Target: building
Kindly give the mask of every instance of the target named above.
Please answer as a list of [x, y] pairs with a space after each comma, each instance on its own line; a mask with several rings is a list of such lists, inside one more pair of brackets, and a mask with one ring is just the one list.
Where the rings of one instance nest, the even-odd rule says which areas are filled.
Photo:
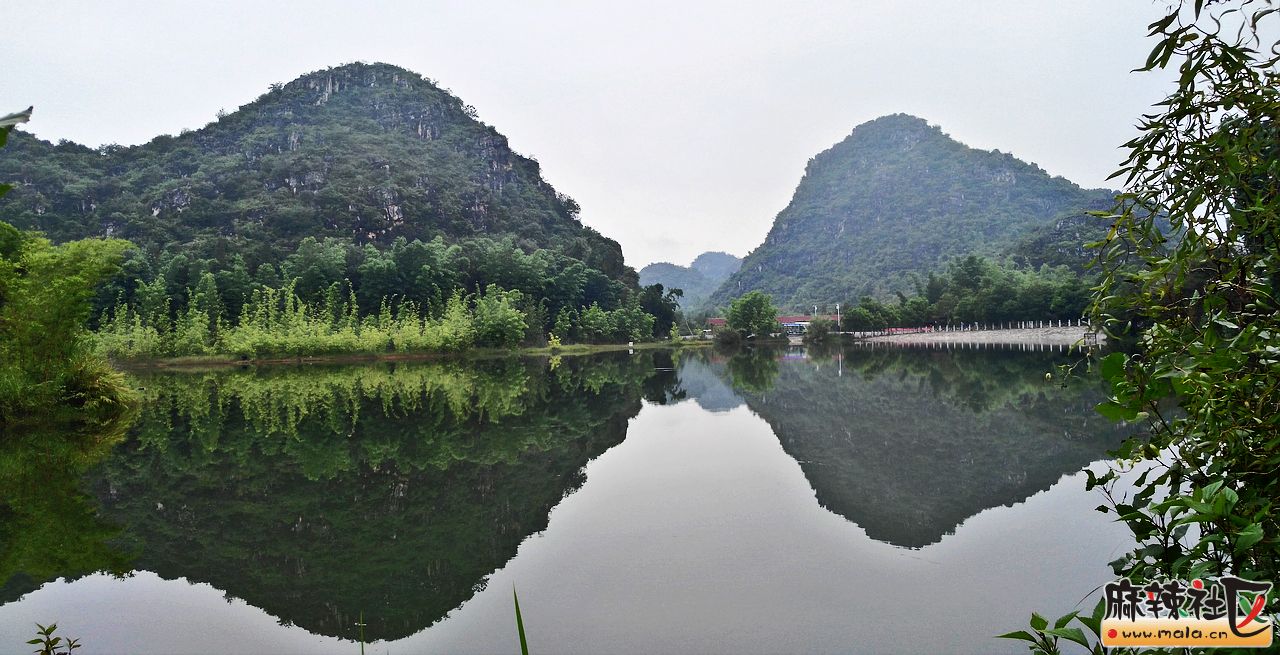
[[[809, 325], [813, 320], [824, 319], [836, 324], [836, 315], [813, 316], [807, 315], [783, 315], [778, 317], [782, 332], [789, 335], [802, 335], [806, 333]], [[706, 322], [709, 331], [728, 324], [726, 318], [708, 318]]]

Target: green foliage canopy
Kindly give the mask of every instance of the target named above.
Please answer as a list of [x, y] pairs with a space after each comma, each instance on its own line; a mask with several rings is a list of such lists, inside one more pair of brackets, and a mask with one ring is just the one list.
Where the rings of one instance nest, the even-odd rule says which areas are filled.
[[[120, 260], [131, 244], [115, 239], [87, 239], [56, 246], [38, 234], [25, 233], [0, 220], [0, 424], [27, 413], [74, 407], [96, 410], [117, 410], [129, 401], [129, 394], [120, 386], [118, 377], [89, 351], [83, 338], [94, 287], [118, 269]], [[4, 146], [14, 125], [29, 119], [32, 109], [0, 117], [0, 146]], [[10, 185], [0, 185], [0, 197], [10, 190]]]
[[[1139, 123], [1140, 135], [1126, 144], [1129, 154], [1117, 174], [1127, 186], [1112, 214], [1109, 235], [1097, 243], [1103, 274], [1090, 311], [1095, 323], [1114, 337], [1133, 340], [1134, 353], [1115, 352], [1101, 360], [1098, 369], [1111, 386], [1111, 398], [1096, 408], [1106, 417], [1145, 426], [1146, 434], [1128, 441], [1111, 471], [1090, 476], [1089, 487], [1101, 487], [1109, 502], [1101, 508], [1115, 513], [1132, 531], [1137, 546], [1112, 563], [1115, 573], [1138, 582], [1236, 575], [1249, 580], [1280, 580], [1280, 475], [1280, 305], [1276, 297], [1280, 276], [1280, 41], [1276, 41], [1276, 4], [1270, 0], [1176, 2], [1148, 28], [1156, 42], [1142, 70], [1173, 68], [1179, 73], [1175, 90]], [[1102, 603], [1090, 618], [1065, 615], [1049, 629], [1046, 619], [1033, 614], [1030, 633], [1021, 630], [1003, 636], [1028, 641], [1033, 652], [1057, 652], [1058, 637], [1072, 639], [1101, 655], [1103, 647], [1086, 639], [1078, 628], [1071, 637], [1060, 630], [1074, 619], [1097, 636]], [[1280, 606], [1280, 598], [1273, 589], [1263, 611], [1273, 616]], [[1143, 470], [1131, 487], [1118, 474], [1135, 466]]]
[[[1144, 69], [1177, 67], [1180, 83], [1155, 113], [1144, 117], [1121, 171], [1127, 187], [1112, 218], [1112, 236], [1100, 244], [1104, 275], [1092, 309], [1095, 321], [1113, 335], [1137, 334], [1136, 355], [1113, 354], [1102, 362], [1101, 372], [1112, 384], [1113, 398], [1098, 409], [1113, 418], [1147, 423], [1149, 443], [1130, 447], [1128, 454], [1150, 458], [1157, 467], [1142, 479], [1134, 500], [1115, 509], [1134, 531], [1140, 547], [1118, 562], [1117, 572], [1140, 579], [1231, 574], [1253, 579], [1280, 580], [1280, 525], [1274, 508], [1280, 500], [1280, 410], [1280, 214], [1280, 71], [1275, 38], [1275, 5], [1266, 1], [1236, 0], [1207, 5], [1183, 2], [1149, 27], [1157, 42]], [[1169, 412], [1162, 400], [1175, 394], [1182, 412]], [[1161, 226], [1166, 217], [1176, 237]]]
[[1089, 286], [1086, 280], [1065, 266], [1030, 268], [974, 255], [953, 259], [943, 273], [930, 273], [926, 281], [917, 285], [917, 293], [909, 297], [900, 293], [896, 302], [884, 302], [871, 296], [863, 296], [855, 306], [846, 305], [842, 326], [848, 331], [882, 330], [886, 328], [969, 323], [1005, 324], [1023, 321], [1076, 320], [1083, 316], [1089, 304]]
[[777, 311], [773, 305], [770, 296], [762, 292], [754, 291], [748, 293], [737, 299], [731, 305], [726, 317], [728, 327], [738, 332], [744, 336], [754, 335], [761, 338], [766, 338], [779, 331], [780, 327], [777, 318]]
[[4, 252], [0, 254], [0, 419], [43, 405], [50, 406], [62, 403], [75, 407], [100, 401], [110, 404], [124, 401], [124, 395], [117, 390], [102, 396], [96, 392], [110, 390], [99, 385], [113, 379], [100, 361], [95, 360], [84, 337], [95, 285], [114, 272], [130, 243], [112, 239], [87, 239], [56, 246], [37, 234], [19, 232], [5, 223], [0, 223]]

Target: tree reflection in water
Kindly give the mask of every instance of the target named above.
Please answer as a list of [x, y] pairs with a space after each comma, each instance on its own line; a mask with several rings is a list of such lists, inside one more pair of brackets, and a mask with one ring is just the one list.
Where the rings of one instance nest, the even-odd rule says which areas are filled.
[[[136, 374], [147, 398], [133, 431], [87, 477], [96, 501], [80, 492], [74, 504], [49, 510], [66, 515], [45, 523], [115, 546], [98, 560], [38, 566], [22, 561], [8, 565], [8, 600], [49, 578], [128, 568], [114, 553], [132, 553], [135, 568], [207, 583], [308, 631], [352, 639], [362, 611], [368, 640], [401, 638], [431, 625], [483, 588], [487, 576], [506, 563], [526, 536], [544, 529], [550, 509], [583, 483], [583, 465], [620, 441], [646, 394], [657, 400], [674, 394], [675, 372], [647, 355], [582, 358], [468, 361]], [[102, 534], [101, 525], [123, 525], [121, 533]]]
[[1091, 410], [1100, 393], [1089, 385], [1055, 386], [1043, 378], [1058, 360], [1047, 354], [846, 349], [772, 351], [758, 348], [735, 353], [654, 351], [585, 357], [473, 360], [134, 374], [147, 399], [126, 437], [126, 421], [89, 432], [53, 426], [25, 440], [7, 439], [0, 461], [0, 566], [2, 602], [9, 602], [53, 578], [137, 569], [211, 585], [313, 633], [355, 639], [357, 618], [363, 613], [367, 640], [397, 639], [429, 627], [473, 596], [493, 572], [507, 564], [525, 538], [546, 528], [550, 510], [582, 485], [584, 464], [620, 442], [643, 400], [662, 405], [692, 400], [711, 412], [746, 405], [770, 424], [787, 454], [796, 459], [824, 507], [858, 524], [874, 539], [910, 548], [927, 546], [985, 508], [1016, 503], [1101, 456], [1121, 435]]

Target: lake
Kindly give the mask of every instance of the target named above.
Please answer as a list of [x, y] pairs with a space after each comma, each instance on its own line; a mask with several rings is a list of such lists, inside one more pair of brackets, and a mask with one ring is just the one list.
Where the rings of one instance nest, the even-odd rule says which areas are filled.
[[132, 425], [90, 452], [43, 453], [36, 435], [1, 454], [0, 651], [20, 647], [37, 623], [55, 622], [90, 653], [358, 653], [362, 629], [369, 653], [519, 653], [512, 599], [517, 589], [531, 652], [867, 652], [1021, 653], [1022, 646], [991, 637], [1024, 627], [1032, 610], [1055, 616], [1094, 603], [1082, 600], [1111, 577], [1108, 564], [1132, 544], [1126, 527], [1093, 510], [1103, 499], [1084, 489], [1084, 468], [1098, 468], [1126, 433], [1095, 415], [1099, 385], [1044, 375], [1076, 356], [1054, 350], [876, 347], [850, 345], [842, 349], [637, 351], [577, 357], [430, 361], [131, 373], [146, 401]]

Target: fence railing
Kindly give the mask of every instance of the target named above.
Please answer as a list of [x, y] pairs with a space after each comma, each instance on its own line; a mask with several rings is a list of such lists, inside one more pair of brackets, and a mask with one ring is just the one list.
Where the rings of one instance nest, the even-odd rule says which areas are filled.
[[992, 322], [964, 322], [953, 324], [938, 324], [916, 327], [892, 327], [872, 330], [852, 331], [845, 331], [841, 334], [851, 335], [857, 338], [866, 338], [878, 336], [935, 332], [966, 332], [1000, 330], [1053, 328], [1062, 327], [1088, 327], [1087, 319], [1059, 319]]

